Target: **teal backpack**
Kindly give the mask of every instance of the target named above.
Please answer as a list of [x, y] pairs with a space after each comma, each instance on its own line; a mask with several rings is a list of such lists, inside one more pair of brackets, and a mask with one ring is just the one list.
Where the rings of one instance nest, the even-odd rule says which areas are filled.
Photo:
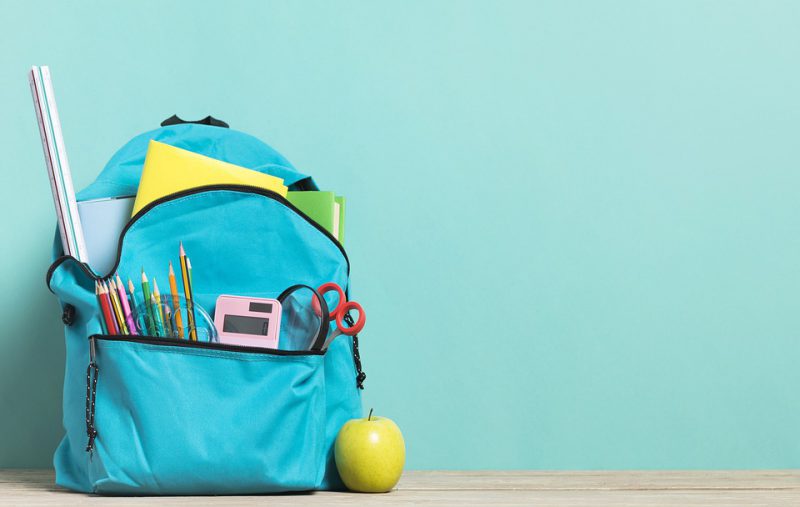
[[[60, 300], [66, 332], [66, 366], [63, 396], [63, 423], [66, 433], [54, 456], [57, 484], [81, 492], [134, 495], [247, 494], [343, 488], [333, 459], [333, 445], [339, 430], [348, 419], [362, 416], [360, 392], [365, 375], [361, 372], [357, 337], [337, 336], [325, 349], [319, 339], [307, 350], [256, 350], [221, 344], [102, 334], [94, 283], [112, 273], [94, 273], [89, 266], [61, 253], [60, 241], [56, 241], [55, 261], [47, 272], [47, 284]], [[138, 273], [144, 265], [157, 277], [167, 281], [166, 259], [174, 258], [179, 240], [191, 254], [194, 272], [194, 299], [212, 314], [218, 294], [231, 294], [279, 298], [299, 287], [314, 288], [331, 281], [348, 291], [350, 266], [345, 250], [335, 238], [278, 194], [251, 186], [215, 185], [171, 194], [146, 206], [131, 219], [120, 236], [115, 273]], [[317, 190], [314, 179], [295, 170], [287, 160], [269, 146], [210, 117], [195, 124], [172, 118], [161, 128], [134, 137], [113, 156], [97, 179], [77, 196], [79, 200], [135, 195], [150, 139], [283, 178], [290, 190]], [[330, 327], [325, 307], [320, 333], [323, 338]]]

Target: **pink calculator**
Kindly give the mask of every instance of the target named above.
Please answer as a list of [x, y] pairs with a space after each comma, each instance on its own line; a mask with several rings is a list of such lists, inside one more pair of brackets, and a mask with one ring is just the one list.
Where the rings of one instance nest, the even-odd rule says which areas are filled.
[[214, 323], [218, 333], [220, 343], [265, 348], [278, 348], [281, 313], [281, 304], [278, 300], [242, 296], [220, 295], [217, 300], [216, 305]]

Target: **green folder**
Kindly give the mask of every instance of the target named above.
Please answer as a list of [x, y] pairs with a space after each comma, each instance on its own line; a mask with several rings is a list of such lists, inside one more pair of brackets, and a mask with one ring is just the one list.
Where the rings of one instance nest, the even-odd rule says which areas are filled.
[[338, 233], [337, 238], [342, 245], [344, 242], [345, 220], [345, 196], [336, 196], [335, 200], [339, 205], [339, 214]]
[[336, 196], [334, 192], [328, 191], [290, 191], [287, 195], [287, 200], [296, 207], [332, 234], [341, 243], [343, 242], [344, 234], [345, 199], [341, 196]]

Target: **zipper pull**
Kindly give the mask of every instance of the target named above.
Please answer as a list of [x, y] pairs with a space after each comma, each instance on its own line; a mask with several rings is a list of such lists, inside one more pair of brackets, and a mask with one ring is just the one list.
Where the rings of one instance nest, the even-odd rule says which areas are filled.
[[[355, 365], [357, 374], [356, 379], [356, 385], [358, 389], [363, 390], [364, 388], [364, 382], [367, 376], [362, 370], [362, 366], [359, 349], [358, 335], [356, 334], [352, 336], [353, 344], [353, 353], [354, 365]], [[355, 324], [354, 320], [348, 310], [343, 319], [347, 325], [351, 327]]]
[[95, 359], [96, 355], [95, 344], [96, 339], [93, 335], [89, 339], [90, 364], [95, 364]]

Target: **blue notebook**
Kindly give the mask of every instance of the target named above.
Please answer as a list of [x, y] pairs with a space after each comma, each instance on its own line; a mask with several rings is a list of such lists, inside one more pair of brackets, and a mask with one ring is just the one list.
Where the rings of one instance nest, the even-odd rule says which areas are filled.
[[77, 205], [86, 245], [89, 265], [95, 273], [102, 276], [107, 275], [114, 266], [116, 260], [119, 237], [123, 229], [131, 217], [135, 196], [128, 197], [105, 198], [86, 201], [79, 201]]

